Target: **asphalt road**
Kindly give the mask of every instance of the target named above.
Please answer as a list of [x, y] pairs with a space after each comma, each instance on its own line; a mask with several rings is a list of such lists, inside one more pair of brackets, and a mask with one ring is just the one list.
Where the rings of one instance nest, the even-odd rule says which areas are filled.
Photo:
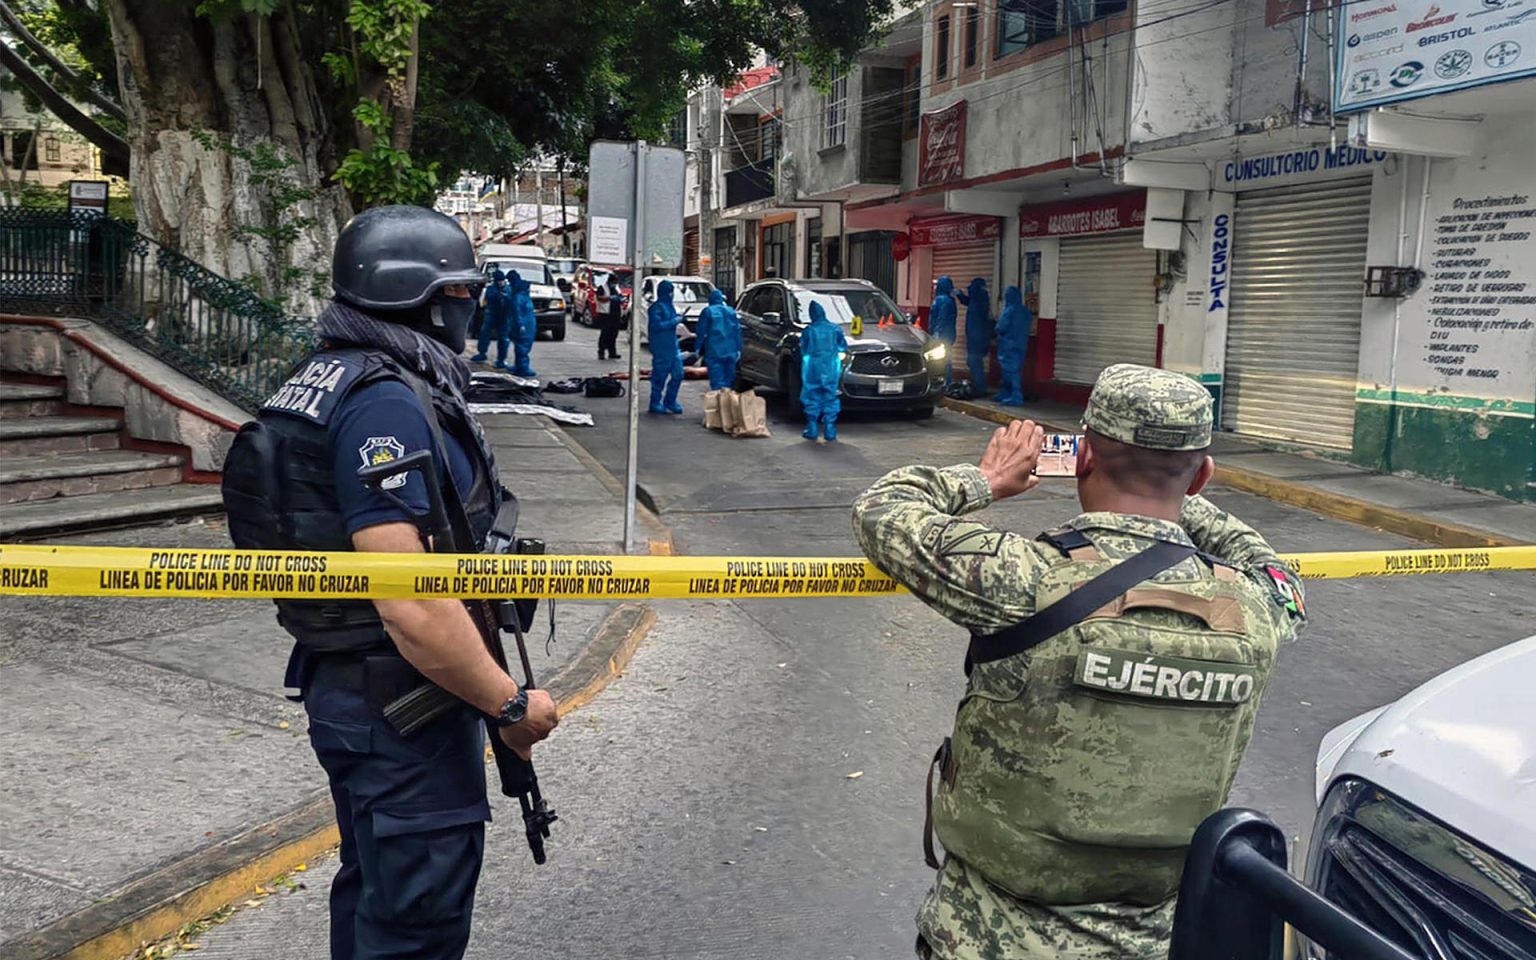
[[[561, 813], [547, 866], [535, 869], [523, 845], [516, 810], [497, 802], [470, 957], [538, 955], [565, 958], [865, 958], [910, 956], [915, 906], [930, 881], [918, 847], [925, 764], [948, 729], [960, 691], [965, 634], [910, 598], [796, 601], [660, 602], [658, 623], [627, 672], [593, 703], [571, 716], [537, 756], [546, 790]], [[1445, 668], [1531, 633], [1536, 579], [1520, 574], [1469, 575], [1313, 583], [1308, 591], [1311, 622], [1301, 639], [1283, 649], [1231, 802], [1265, 810], [1303, 843], [1311, 820], [1313, 760], [1318, 740], [1330, 726], [1402, 694]], [[773, 439], [733, 441], [698, 425], [703, 385], [690, 382], [682, 395], [689, 415], [641, 422], [640, 478], [683, 554], [853, 554], [847, 507], [854, 495], [887, 470], [911, 462], [945, 464], [976, 459], [990, 431], [989, 425], [944, 411], [925, 423], [848, 417], [836, 446], [809, 445], [773, 403]], [[326, 864], [304, 874], [305, 888], [237, 915], [202, 938], [203, 957], [311, 958], [324, 955]], [[1260, 528], [1282, 552], [1408, 546], [1410, 541], [1219, 489], [1215, 501]], [[1000, 527], [1033, 534], [1077, 513], [1070, 481], [1049, 481], [1033, 493], [980, 515]], [[597, 427], [570, 433], [617, 475], [624, 464], [625, 400], [571, 401], [595, 413]], [[595, 333], [574, 327], [565, 344], [539, 343], [533, 361], [545, 378], [595, 372]], [[517, 463], [502, 463], [512, 485], [519, 483]]]

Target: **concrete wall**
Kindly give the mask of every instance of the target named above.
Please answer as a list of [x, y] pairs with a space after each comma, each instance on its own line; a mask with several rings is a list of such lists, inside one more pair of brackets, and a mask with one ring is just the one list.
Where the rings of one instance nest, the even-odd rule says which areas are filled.
[[[1536, 257], [1536, 196], [1529, 173], [1529, 157], [1536, 148], [1536, 114], [1491, 118], [1480, 124], [1473, 156], [1451, 159], [1400, 158], [1377, 167], [1374, 181], [1368, 263], [1418, 265], [1427, 275], [1419, 292], [1405, 299], [1365, 298], [1356, 409], [1355, 459], [1379, 469], [1414, 473], [1528, 500], [1536, 462]], [[1403, 237], [1401, 262], [1397, 259], [1400, 232]]]
[[68, 402], [76, 405], [123, 408], [126, 432], [135, 438], [185, 446], [190, 450], [192, 469], [219, 472], [238, 425], [251, 418], [247, 413], [227, 400], [92, 323], [82, 320], [48, 321], [46, 326], [0, 320], [0, 369], [25, 374], [66, 378]]
[[848, 122], [845, 146], [823, 151], [822, 143], [824, 95], [812, 85], [809, 70], [802, 65], [795, 64], [785, 68], [781, 81], [784, 101], [784, 157], [791, 158], [797, 177], [797, 191], [799, 196], [816, 196], [857, 182], [856, 154], [861, 120], [858, 106], [863, 96], [863, 71], [856, 66], [850, 70], [848, 81]]
[[1303, 38], [1307, 37], [1301, 116], [1315, 119], [1325, 116], [1329, 93], [1328, 25], [1322, 12], [1269, 26], [1266, 22], [1266, 0], [1239, 0], [1181, 13], [1165, 4], [1140, 4], [1134, 38], [1138, 68], [1134, 79], [1130, 115], [1130, 144], [1167, 144], [1228, 136], [1235, 132], [1259, 132], [1296, 122], [1296, 78], [1301, 66]]
[[930, 14], [924, 26], [924, 95], [922, 109], [925, 113], [941, 109], [961, 99], [968, 101], [964, 176], [969, 179], [1053, 163], [1071, 155], [1074, 101], [1079, 155], [1097, 154], [1102, 147], [1098, 134], [1102, 128], [1104, 149], [1113, 150], [1123, 144], [1129, 49], [1125, 15], [1096, 22], [1089, 30], [1086, 44], [1091, 61], [1095, 113], [1091, 113], [1080, 49], [1072, 55], [1076, 70], [1067, 72], [1068, 54], [1063, 50], [1049, 54], [1054, 42], [999, 60], [991, 58], [993, 21], [984, 22], [982, 46], [984, 62], [974, 75], [963, 75], [953, 81], [934, 82], [935, 17]]

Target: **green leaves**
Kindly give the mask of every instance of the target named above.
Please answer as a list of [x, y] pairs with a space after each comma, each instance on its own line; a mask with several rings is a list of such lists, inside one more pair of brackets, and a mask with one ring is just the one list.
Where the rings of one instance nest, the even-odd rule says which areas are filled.
[[430, 205], [439, 187], [438, 163], [417, 164], [407, 152], [393, 148], [380, 138], [366, 151], [354, 148], [344, 158], [334, 178], [365, 205], [402, 204]]
[[403, 76], [413, 53], [412, 38], [420, 21], [426, 18], [433, 8], [424, 0], [351, 0], [346, 21], [357, 36], [361, 52], [371, 60], [379, 64], [391, 78]]

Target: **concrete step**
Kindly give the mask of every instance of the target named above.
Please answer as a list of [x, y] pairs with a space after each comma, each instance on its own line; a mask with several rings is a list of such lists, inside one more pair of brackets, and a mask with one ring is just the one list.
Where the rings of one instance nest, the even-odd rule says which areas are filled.
[[115, 418], [99, 417], [44, 416], [21, 419], [0, 419], [0, 456], [17, 457], [45, 454], [108, 450], [118, 448], [121, 422]]
[[222, 512], [222, 500], [219, 486], [212, 484], [177, 484], [169, 486], [67, 497], [0, 505], [0, 542], [27, 540], [79, 531], [143, 524], [178, 517], [216, 514]]
[[0, 464], [0, 504], [40, 500], [56, 497], [106, 493], [179, 483], [182, 478], [182, 457], [121, 450], [102, 451], [54, 454], [7, 458]]
[[61, 414], [65, 407], [65, 389], [61, 386], [25, 384], [10, 384], [0, 383], [0, 420]]

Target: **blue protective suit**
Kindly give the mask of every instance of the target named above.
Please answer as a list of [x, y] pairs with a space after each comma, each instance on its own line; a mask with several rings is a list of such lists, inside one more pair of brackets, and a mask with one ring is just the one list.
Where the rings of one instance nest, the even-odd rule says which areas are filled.
[[664, 279], [657, 287], [657, 299], [648, 310], [648, 336], [652, 357], [650, 412], [679, 414], [683, 411], [677, 400], [684, 373], [678, 340], [677, 329], [680, 319], [673, 302], [674, 285]]
[[1019, 287], [1011, 285], [1005, 289], [1004, 307], [996, 326], [1000, 372], [1002, 383], [997, 399], [1000, 404], [1014, 406], [1023, 404], [1022, 371], [1027, 357], [1028, 341], [1033, 318], [1031, 313], [1025, 305]]
[[836, 420], [840, 412], [840, 384], [842, 372], [842, 357], [847, 351], [847, 341], [840, 325], [832, 323], [819, 303], [812, 302], [809, 309], [811, 322], [801, 334], [799, 343], [802, 371], [801, 403], [807, 418], [807, 425], [803, 435], [808, 439], [816, 439], [819, 425], [828, 441], [837, 439]]
[[965, 330], [967, 337], [967, 359], [974, 397], [979, 398], [986, 396], [987, 386], [985, 361], [990, 350], [994, 331], [990, 310], [990, 298], [984, 278], [976, 277], [971, 282], [967, 292], [956, 292], [956, 298], [967, 307], [965, 322]]
[[[515, 375], [536, 378], [537, 374], [530, 364], [531, 349], [537, 336], [537, 319], [530, 293], [531, 284], [520, 277], [517, 271], [511, 271], [509, 277], [512, 305], [512, 339], [515, 345], [516, 363], [512, 371]], [[505, 367], [504, 362], [497, 365]]]
[[957, 334], [957, 318], [958, 310], [954, 296], [954, 288], [952, 280], [947, 276], [941, 276], [937, 282], [935, 293], [929, 313], [929, 330], [932, 336], [944, 342], [946, 346], [946, 354], [944, 359], [946, 383], [951, 382], [952, 374], [953, 352]]
[[717, 290], [711, 290], [709, 304], [700, 315], [696, 331], [696, 342], [708, 369], [711, 390], [729, 389], [734, 382], [742, 347], [742, 336], [739, 320], [734, 309], [725, 304], [723, 294]]
[[512, 294], [504, 271], [496, 270], [493, 274], [493, 283], [486, 288], [483, 297], [483, 312], [477, 353], [471, 359], [476, 362], [488, 360], [488, 346], [494, 340], [498, 345], [497, 365], [504, 368], [509, 347], [512, 323]]

